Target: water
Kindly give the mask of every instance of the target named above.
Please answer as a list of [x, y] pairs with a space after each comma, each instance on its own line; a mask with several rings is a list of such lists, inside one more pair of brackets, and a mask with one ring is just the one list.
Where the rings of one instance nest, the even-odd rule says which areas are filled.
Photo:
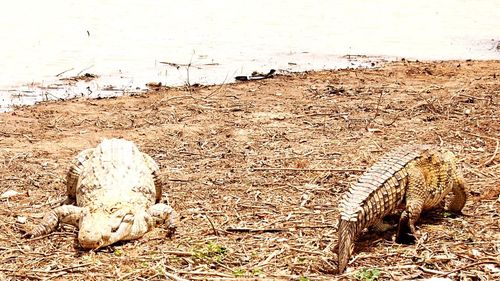
[[[172, 1], [132, 0], [128, 1], [94, 0], [81, 1], [65, 0], [51, 0], [39, 1], [17, 0], [3, 3], [0, 15], [0, 112], [15, 104], [31, 104], [40, 100], [78, 96], [104, 96], [144, 90], [146, 82], [160, 82], [165, 85], [176, 85], [200, 83], [205, 84], [232, 82], [235, 75], [248, 75], [253, 71], [267, 72], [270, 68], [293, 71], [370, 65], [371, 59], [357, 57], [354, 61], [344, 56], [349, 54], [373, 56], [375, 61], [400, 57], [419, 59], [500, 59], [500, 0], [471, 1], [401, 1], [397, 0], [371, 1], [356, 0], [350, 1], [328, 0], [304, 1], [259, 0], [247, 1], [206, 1], [200, 0]], [[79, 82], [73, 85], [60, 82], [60, 78], [80, 75], [87, 72], [101, 76], [89, 82]], [[180, 64], [179, 68], [161, 62]]]

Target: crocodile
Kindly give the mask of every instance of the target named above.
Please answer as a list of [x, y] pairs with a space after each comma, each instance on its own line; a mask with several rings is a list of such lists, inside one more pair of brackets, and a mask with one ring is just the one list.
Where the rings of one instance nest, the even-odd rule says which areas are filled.
[[464, 180], [453, 153], [445, 149], [435, 148], [428, 145], [406, 145], [395, 149], [388, 153], [366, 171], [358, 180], [344, 195], [339, 205], [340, 213], [338, 228], [338, 273], [343, 272], [354, 249], [354, 241], [365, 228], [382, 226], [382, 218], [402, 210], [396, 234], [396, 243], [415, 243], [416, 236], [415, 223], [419, 219], [421, 212], [443, 204], [447, 195], [451, 192], [451, 197], [446, 207], [449, 212], [460, 213], [465, 204], [467, 198]]
[[122, 139], [104, 139], [97, 147], [84, 150], [73, 160], [67, 173], [66, 183], [68, 202], [74, 204], [65, 204], [51, 210], [44, 216], [41, 222], [27, 231], [26, 237], [37, 237], [48, 234], [54, 231], [61, 222], [78, 227], [78, 239], [80, 246], [84, 249], [98, 249], [120, 241], [138, 239], [158, 224], [167, 224], [167, 233], [171, 236], [175, 231], [175, 211], [168, 204], [160, 203], [162, 195], [161, 185], [157, 175], [160, 168], [149, 155], [141, 152], [133, 142]]

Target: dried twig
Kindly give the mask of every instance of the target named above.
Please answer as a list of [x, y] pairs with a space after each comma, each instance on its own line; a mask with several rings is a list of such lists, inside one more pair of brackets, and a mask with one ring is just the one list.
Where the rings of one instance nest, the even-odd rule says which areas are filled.
[[449, 272], [444, 272], [439, 274], [442, 275], [447, 276], [453, 273], [459, 272], [470, 267], [471, 267], [483, 264], [495, 264], [500, 265], [500, 261], [494, 260], [487, 260], [485, 261], [481, 261], [466, 265], [456, 269]]
[[166, 254], [178, 256], [189, 257], [193, 256], [193, 253], [189, 252], [181, 251], [162, 251], [163, 254]]
[[266, 232], [271, 233], [289, 231], [285, 229], [269, 228], [260, 229], [244, 228], [235, 228], [229, 227], [225, 229], [228, 232], [240, 232], [244, 233], [259, 232]]
[[301, 115], [297, 115], [293, 117], [298, 118], [311, 117], [316, 116], [322, 116], [339, 117], [346, 117], [350, 114], [348, 113], [323, 113], [320, 112], [316, 113], [310, 113]]
[[213, 231], [214, 235], [219, 235], [219, 233], [215, 226], [214, 225], [212, 221], [206, 212], [204, 215], [204, 217], [207, 219], [211, 226]]
[[499, 148], [499, 141], [497, 138], [496, 143], [496, 147], [493, 154], [489, 160], [485, 161], [482, 165], [482, 166], [486, 166], [494, 160], [498, 152]]
[[55, 75], [57, 77], [58, 77], [63, 74], [74, 69], [75, 68], [72, 68], [65, 70]]
[[169, 278], [176, 281], [188, 281], [188, 279], [183, 278], [176, 275], [175, 274], [164, 271], [163, 274]]
[[342, 172], [363, 172], [366, 170], [362, 169], [342, 169], [326, 168], [322, 169], [318, 168], [315, 169], [311, 168], [289, 168], [269, 167], [259, 167], [255, 168], [251, 168], [252, 171], [289, 171], [310, 172], [321, 171]]
[[177, 271], [177, 273], [189, 275], [195, 275], [210, 276], [227, 277], [232, 277], [234, 276], [218, 272], [199, 271], [185, 271], [179, 270], [181, 271]]
[[262, 266], [266, 265], [275, 257], [283, 253], [285, 250], [283, 247], [282, 249], [276, 250], [269, 255], [266, 259], [258, 264], [258, 266], [262, 267]]
[[430, 269], [427, 268], [423, 266], [419, 266], [420, 267], [418, 268], [424, 272], [434, 274], [443, 275], [447, 275], [447, 273], [446, 272]]

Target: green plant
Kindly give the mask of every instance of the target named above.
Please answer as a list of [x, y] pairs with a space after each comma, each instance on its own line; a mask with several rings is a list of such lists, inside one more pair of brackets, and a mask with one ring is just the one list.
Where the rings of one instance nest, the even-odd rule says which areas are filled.
[[357, 280], [370, 281], [376, 280], [379, 278], [380, 274], [380, 270], [376, 269], [366, 269], [366, 268], [358, 271], [354, 276]]
[[227, 250], [226, 248], [222, 246], [212, 242], [209, 242], [203, 246], [201, 249], [195, 249], [193, 252], [195, 257], [201, 259], [209, 260], [215, 262], [221, 262], [226, 254]]
[[304, 276], [300, 276], [302, 277], [299, 277], [298, 281], [309, 281], [309, 278]]
[[260, 276], [264, 274], [261, 268], [255, 267], [257, 268], [253, 268], [252, 271], [252, 275], [256, 276]]
[[120, 249], [115, 249], [113, 252], [114, 255], [116, 256], [120, 256], [124, 255], [124, 252]]
[[236, 277], [240, 277], [244, 276], [246, 272], [245, 270], [240, 268], [240, 269], [235, 270], [231, 273]]

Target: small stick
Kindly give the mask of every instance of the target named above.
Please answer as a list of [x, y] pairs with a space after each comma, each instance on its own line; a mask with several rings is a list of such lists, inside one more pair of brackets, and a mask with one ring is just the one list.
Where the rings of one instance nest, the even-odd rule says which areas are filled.
[[296, 118], [310, 117], [315, 116], [328, 116], [337, 117], [350, 115], [347, 113], [308, 113], [310, 114], [306, 114], [294, 116]]
[[63, 271], [67, 271], [68, 270], [77, 268], [81, 267], [85, 267], [93, 264], [91, 261], [90, 263], [86, 263], [77, 265], [70, 266], [58, 269], [51, 270], [47, 271], [43, 270], [29, 270], [30, 272], [39, 273], [55, 273]]
[[213, 223], [207, 213], [205, 213], [204, 216], [206, 217], [212, 228], [215, 236], [216, 234], [217, 236], [219, 235], [218, 231], [215, 227]]
[[457, 131], [455, 132], [460, 132], [473, 136], [481, 138], [484, 138], [493, 140], [498, 141], [498, 138], [486, 136], [472, 133], [465, 131]]
[[91, 65], [81, 70], [76, 76], [80, 76], [83, 72], [95, 66], [93, 65]]
[[[250, 279], [247, 277], [239, 277], [241, 278], [235, 277], [204, 277], [206, 276], [200, 277], [195, 277], [191, 276], [190, 279], [193, 280], [213, 281], [245, 281], [252, 280], [256, 281], [261, 280], [276, 280], [276, 279], [272, 279], [266, 278], [265, 279], [261, 278], [257, 278], [257, 277]], [[277, 279], [278, 280], [284, 280], [282, 279]]]
[[251, 168], [252, 171], [304, 171], [308, 172], [313, 171], [320, 171], [347, 172], [363, 172], [366, 170], [362, 169], [351, 169], [353, 168], [347, 169], [339, 169], [327, 168], [323, 169], [303, 168], [296, 168], [268, 167], [270, 168], [262, 167], [259, 167], [255, 168]]
[[267, 264], [275, 257], [283, 253], [286, 250], [283, 248], [279, 250], [276, 250], [272, 253], [263, 261], [258, 264], [259, 267], [261, 267]]
[[191, 95], [183, 95], [179, 96], [175, 96], [167, 98], [163, 98], [157, 102], [156, 102], [152, 105], [155, 105], [159, 103], [166, 102], [177, 99], [182, 99], [189, 98], [195, 100], [199, 100], [199, 99], [194, 97]]
[[302, 249], [290, 247], [290, 250], [298, 252], [311, 254], [314, 255], [319, 255], [324, 256], [325, 254], [326, 253], [315, 251], [304, 250]]
[[424, 272], [434, 274], [443, 275], [447, 275], [447, 272], [440, 271], [436, 270], [429, 269], [424, 267], [425, 266], [419, 266], [419, 269], [423, 271]]
[[58, 77], [63, 74], [69, 71], [74, 70], [74, 68], [70, 68], [70, 69], [65, 70], [55, 75], [57, 77]]
[[187, 179], [173, 178], [169, 178], [166, 180], [176, 182], [189, 182], [192, 180]]
[[189, 252], [179, 251], [162, 251], [163, 254], [169, 254], [179, 256], [189, 257], [193, 256], [193, 253]]
[[168, 65], [174, 67], [178, 69], [182, 66], [182, 67], [186, 67], [187, 65], [188, 64], [183, 64], [177, 63], [167, 62], [161, 61], [158, 63]]
[[338, 226], [334, 224], [326, 224], [324, 225], [297, 225], [292, 227], [297, 228], [308, 228], [312, 229], [319, 228], [332, 228], [336, 229]]
[[484, 161], [483, 166], [486, 166], [494, 160], [498, 152], [499, 148], [499, 141], [497, 138], [496, 143], [496, 147], [494, 152], [491, 158], [485, 162]]
[[279, 229], [275, 228], [261, 229], [241, 228], [235, 228], [229, 227], [225, 229], [228, 232], [241, 232], [245, 233], [256, 232], [271, 232], [269, 233], [281, 232], [288, 231], [285, 229]]
[[183, 278], [176, 275], [175, 274], [164, 271], [163, 274], [169, 278], [174, 280], [177, 281], [188, 281], [188, 279]]
[[116, 280], [123, 280], [132, 275], [134, 275], [140, 272], [141, 272], [142, 269], [138, 269], [140, 270], [136, 270], [123, 275], [123, 276], [120, 277]]
[[449, 272], [444, 272], [442, 275], [446, 276], [451, 274], [454, 273], [458, 272], [464, 269], [478, 265], [485, 264], [495, 264], [500, 265], [500, 261], [493, 260], [489, 260], [487, 261], [482, 261], [466, 265], [457, 269], [453, 270]]
[[185, 274], [190, 275], [201, 275], [210, 276], [227, 277], [234, 277], [231, 275], [226, 274], [222, 273], [216, 272], [196, 271], [178, 271], [177, 273]]
[[222, 89], [226, 84], [227, 83], [225, 83], [228, 76], [228, 74], [226, 74], [226, 76], [222, 83], [219, 87], [214, 90], [209, 94], [202, 98], [205, 99], [209, 98], [213, 95], [218, 91]]

